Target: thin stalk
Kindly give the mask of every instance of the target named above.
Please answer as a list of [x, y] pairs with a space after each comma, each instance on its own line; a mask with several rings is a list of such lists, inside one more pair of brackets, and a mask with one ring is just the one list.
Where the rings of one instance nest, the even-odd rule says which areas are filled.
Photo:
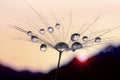
[[59, 52], [59, 57], [57, 66], [57, 70], [56, 71], [54, 80], [57, 80], [58, 76], [59, 69], [60, 63], [62, 52]]

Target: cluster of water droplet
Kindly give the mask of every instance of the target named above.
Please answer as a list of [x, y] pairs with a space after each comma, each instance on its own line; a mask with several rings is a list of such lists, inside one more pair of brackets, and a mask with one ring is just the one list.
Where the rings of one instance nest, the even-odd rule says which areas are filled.
[[[32, 31], [27, 31], [27, 34], [28, 36], [31, 36], [31, 40], [32, 42], [38, 42], [39, 41], [39, 38], [32, 33]], [[54, 32], [54, 28], [50, 26], [47, 28], [47, 30], [44, 29], [40, 29], [39, 32], [42, 35], [46, 34], [46, 31], [48, 31], [49, 33], [53, 33]], [[47, 50], [47, 45], [46, 44], [42, 44], [40, 45], [40, 50], [44, 52]], [[63, 52], [64, 50], [62, 50], [63, 48], [60, 48], [57, 43], [55, 48], [58, 50], [58, 51]], [[61, 25], [58, 23], [55, 24], [55, 27], [56, 29], [60, 29]], [[59, 44], [62, 45], [64, 47], [64, 44], [62, 43]], [[59, 49], [60, 48], [60, 49]], [[60, 49], [61, 49], [61, 50]]]
[[[70, 38], [73, 43], [72, 44], [70, 49], [68, 45], [70, 45], [64, 42], [62, 42], [56, 43], [56, 45], [54, 47], [57, 51], [62, 52], [64, 52], [70, 50], [75, 51], [75, 50], [83, 48], [83, 47], [82, 43], [79, 42], [80, 38], [81, 35], [78, 33], [76, 33], [72, 34]], [[34, 42], [38, 42], [39, 40], [39, 38], [37, 36], [33, 35], [32, 31], [28, 31], [27, 34], [29, 36], [31, 36], [31, 41]], [[47, 45], [45, 44], [41, 44], [40, 46], [40, 50], [44, 52], [47, 50]], [[52, 33], [54, 32], [54, 28], [50, 26], [47, 28], [47, 32]], [[101, 42], [101, 38], [100, 37], [96, 37], [94, 40], [95, 43], [100, 43]], [[39, 33], [42, 35], [46, 34], [46, 30], [45, 29], [41, 29], [40, 28]], [[82, 41], [86, 42], [89, 41], [89, 40], [88, 36], [83, 36], [82, 39]], [[61, 27], [59, 23], [56, 23], [55, 26], [56, 29], [60, 29], [60, 27]]]
[[[80, 34], [79, 33], [75, 33], [71, 35], [71, 40], [73, 43], [71, 47], [71, 50], [74, 51], [78, 49], [84, 48], [83, 47], [82, 43], [78, 42], [80, 39]], [[94, 40], [95, 43], [100, 43], [101, 42], [101, 38], [100, 37], [96, 37]], [[89, 41], [88, 37], [87, 36], [83, 36], [82, 39], [82, 41], [86, 41], [85, 42]]]

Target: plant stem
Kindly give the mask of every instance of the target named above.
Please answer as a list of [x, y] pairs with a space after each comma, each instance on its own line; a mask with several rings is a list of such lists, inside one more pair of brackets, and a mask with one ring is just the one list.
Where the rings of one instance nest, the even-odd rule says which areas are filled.
[[57, 80], [58, 76], [59, 69], [60, 63], [62, 52], [59, 52], [59, 57], [57, 66], [57, 70], [56, 71], [54, 80]]

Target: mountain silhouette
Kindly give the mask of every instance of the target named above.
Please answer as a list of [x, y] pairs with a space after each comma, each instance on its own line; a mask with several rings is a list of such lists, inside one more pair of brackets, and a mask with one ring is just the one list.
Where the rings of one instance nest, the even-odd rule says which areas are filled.
[[[58, 80], [120, 80], [120, 46], [116, 47], [112, 46], [109, 46], [106, 48], [97, 55], [89, 59], [85, 62], [81, 62], [76, 58], [75, 58], [68, 64], [60, 68], [59, 73]], [[50, 72], [47, 74], [43, 74], [39, 72], [35, 73], [34, 73], [27, 71], [16, 71], [8, 67], [6, 67], [1, 64], [0, 67], [0, 80], [54, 80], [55, 70], [55, 69]]]

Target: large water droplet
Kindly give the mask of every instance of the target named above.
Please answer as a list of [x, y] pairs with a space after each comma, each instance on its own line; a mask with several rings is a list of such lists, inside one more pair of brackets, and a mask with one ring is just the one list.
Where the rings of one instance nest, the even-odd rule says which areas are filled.
[[78, 42], [74, 42], [72, 45], [72, 50], [75, 51], [75, 50], [83, 48], [82, 44]]
[[71, 40], [74, 41], [78, 41], [80, 38], [80, 34], [76, 33], [75, 33], [71, 35]]
[[70, 50], [69, 49], [68, 45], [66, 43], [62, 42], [61, 42], [57, 44], [56, 45], [55, 47], [57, 51], [62, 52]]
[[41, 44], [40, 49], [41, 51], [45, 52], [47, 49], [47, 45], [45, 44]]
[[32, 31], [28, 31], [27, 34], [28, 36], [32, 36], [33, 35]]
[[38, 31], [42, 34], [45, 34], [46, 33], [45, 29], [40, 29], [40, 31]]
[[83, 36], [82, 40], [84, 41], [88, 41], [88, 37], [87, 36]]
[[48, 27], [48, 32], [51, 33], [54, 31], [53, 27]]
[[38, 42], [39, 40], [40, 39], [36, 36], [31, 36], [32, 43], [33, 42]]
[[101, 38], [100, 37], [96, 37], [95, 40], [96, 44], [97, 43], [101, 42]]
[[61, 27], [59, 23], [56, 23], [55, 27], [58, 29], [60, 29], [60, 27]]

